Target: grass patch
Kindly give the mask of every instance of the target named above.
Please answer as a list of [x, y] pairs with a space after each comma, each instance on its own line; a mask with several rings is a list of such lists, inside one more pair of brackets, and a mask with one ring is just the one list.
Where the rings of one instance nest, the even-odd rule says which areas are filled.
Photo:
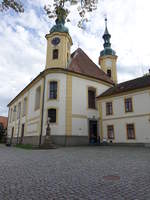
[[15, 147], [25, 149], [31, 150], [29, 149], [34, 149], [33, 145], [29, 144], [16, 144]]

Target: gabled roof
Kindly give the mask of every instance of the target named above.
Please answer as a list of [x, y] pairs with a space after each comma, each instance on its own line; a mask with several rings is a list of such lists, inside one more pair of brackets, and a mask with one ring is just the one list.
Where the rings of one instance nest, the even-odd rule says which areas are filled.
[[110, 88], [103, 93], [96, 98], [98, 98], [111, 96], [116, 95], [121, 93], [130, 91], [134, 90], [139, 89], [150, 87], [150, 75], [146, 75], [135, 79], [120, 83], [120, 84], [115, 85], [115, 86]]
[[62, 69], [64, 68], [56, 68], [58, 67], [52, 68], [48, 68], [43, 71], [28, 84], [15, 98], [11, 100], [9, 104], [6, 106], [10, 106], [12, 102], [16, 99], [24, 92], [35, 83], [42, 77], [46, 75], [44, 74], [51, 72], [55, 72], [57, 71], [63, 73], [68, 73], [68, 72], [81, 75], [99, 80], [109, 84], [110, 86], [114, 84], [114, 83], [99, 67], [94, 63], [92, 61], [79, 47], [75, 52], [71, 54], [71, 61], [68, 67], [69, 68]]
[[98, 67], [85, 53], [82, 49], [78, 48], [76, 51], [71, 54], [71, 62], [68, 67], [68, 70], [71, 71], [78, 73], [95, 78], [111, 84], [114, 84], [114, 82], [107, 76], [105, 72]]

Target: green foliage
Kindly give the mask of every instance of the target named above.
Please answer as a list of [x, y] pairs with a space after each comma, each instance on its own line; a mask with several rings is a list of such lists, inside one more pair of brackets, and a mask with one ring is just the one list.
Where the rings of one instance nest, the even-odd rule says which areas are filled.
[[[66, 2], [70, 3], [70, 6], [77, 5], [78, 5], [77, 10], [78, 8], [79, 17], [80, 15], [81, 19], [78, 24], [79, 27], [82, 28], [83, 28], [83, 23], [88, 21], [88, 19], [86, 17], [86, 13], [94, 11], [97, 7], [98, 0], [52, 0], [50, 4], [44, 6], [44, 8], [49, 18], [53, 18], [62, 19], [62, 15], [64, 20], [65, 19], [66, 19], [70, 11], [65, 7], [65, 4]], [[67, 21], [70, 21], [68, 17]]]
[[0, 123], [0, 142], [3, 141], [4, 141], [6, 134], [6, 129], [5, 131], [4, 127], [2, 123]]
[[33, 146], [30, 144], [16, 144], [15, 147], [29, 150], [33, 149]]
[[0, 4], [0, 11], [3, 12], [1, 11], [6, 11], [11, 8], [11, 10], [12, 8], [15, 12], [20, 13], [24, 12], [24, 10], [23, 6], [19, 0], [2, 0], [2, 2]]

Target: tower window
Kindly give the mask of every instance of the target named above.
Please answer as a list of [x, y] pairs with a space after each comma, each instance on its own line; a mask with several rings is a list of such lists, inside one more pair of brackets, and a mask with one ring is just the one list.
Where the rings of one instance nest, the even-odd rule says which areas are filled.
[[58, 59], [58, 49], [54, 49], [53, 52], [53, 59]]
[[50, 123], [56, 123], [56, 109], [48, 109], [48, 118], [50, 118]]
[[107, 71], [107, 74], [110, 78], [111, 76], [111, 70], [109, 68]]

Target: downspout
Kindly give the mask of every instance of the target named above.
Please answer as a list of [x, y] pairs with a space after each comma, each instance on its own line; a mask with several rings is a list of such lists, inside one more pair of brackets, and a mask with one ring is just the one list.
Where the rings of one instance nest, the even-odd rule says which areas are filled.
[[42, 102], [42, 106], [41, 119], [41, 127], [39, 141], [39, 148], [41, 146], [42, 138], [43, 122], [44, 115], [43, 117], [44, 113], [44, 109], [45, 95], [45, 75], [43, 76], [44, 80], [43, 91]]

